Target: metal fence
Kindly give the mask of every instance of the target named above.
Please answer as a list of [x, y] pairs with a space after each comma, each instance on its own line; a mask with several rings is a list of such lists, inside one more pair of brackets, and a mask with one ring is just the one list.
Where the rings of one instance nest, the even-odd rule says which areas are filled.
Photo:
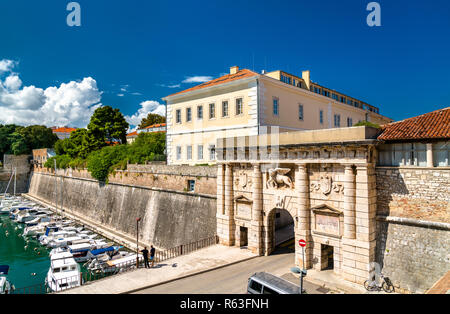
[[[81, 273], [79, 277], [77, 276], [69, 277], [49, 283], [44, 283], [32, 286], [21, 288], [15, 288], [10, 294], [43, 294], [60, 292], [75, 288], [86, 284], [90, 282], [98, 280], [126, 272], [136, 269], [137, 263], [141, 268], [143, 265], [143, 257], [140, 255], [139, 263], [135, 260], [117, 264], [113, 266], [109, 266], [104, 264], [97, 269]], [[182, 245], [169, 249], [161, 251], [156, 251], [155, 256], [155, 263], [159, 263], [179, 256], [188, 254], [201, 249], [218, 244], [219, 240], [218, 236], [215, 236], [208, 238]]]

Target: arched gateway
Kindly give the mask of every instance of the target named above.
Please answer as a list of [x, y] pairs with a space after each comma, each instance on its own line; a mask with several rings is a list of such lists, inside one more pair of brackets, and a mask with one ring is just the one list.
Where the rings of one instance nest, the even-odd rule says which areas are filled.
[[275, 247], [274, 225], [277, 211], [287, 211], [294, 221], [295, 243], [295, 264], [302, 267], [302, 251], [298, 244], [298, 240], [303, 239], [307, 241], [305, 253], [305, 267], [318, 270], [331, 269], [348, 280], [361, 283], [369, 277], [369, 265], [375, 258], [376, 183], [374, 170], [377, 129], [364, 127], [284, 133], [278, 134], [277, 146], [267, 147], [267, 137], [259, 136], [229, 139], [219, 139], [217, 145], [218, 163], [217, 218], [217, 231], [221, 244], [245, 247], [260, 255], [269, 255]]

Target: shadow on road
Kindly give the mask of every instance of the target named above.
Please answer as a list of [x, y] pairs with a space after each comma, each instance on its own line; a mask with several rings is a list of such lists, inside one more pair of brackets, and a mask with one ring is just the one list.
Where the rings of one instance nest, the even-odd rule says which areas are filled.
[[276, 246], [274, 250], [270, 255], [278, 255], [295, 253], [294, 239], [295, 238], [291, 239], [279, 244], [280, 245]]

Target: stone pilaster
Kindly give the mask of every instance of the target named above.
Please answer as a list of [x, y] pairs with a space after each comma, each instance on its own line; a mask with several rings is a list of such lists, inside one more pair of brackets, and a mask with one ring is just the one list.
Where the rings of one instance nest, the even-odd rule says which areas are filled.
[[[313, 246], [311, 234], [310, 200], [308, 168], [304, 163], [297, 166], [295, 182], [295, 189], [298, 197], [297, 212], [297, 228], [295, 233], [296, 263], [299, 267], [311, 268], [312, 264], [312, 256]], [[307, 243], [305, 250], [305, 265], [303, 265], [303, 252], [298, 243], [299, 239], [304, 239]]]
[[222, 243], [224, 238], [224, 232], [226, 225], [226, 220], [224, 204], [224, 195], [225, 197], [224, 188], [224, 170], [225, 166], [220, 163], [217, 167], [218, 170], [217, 175], [217, 210], [216, 214], [217, 228], [217, 234], [219, 238], [220, 243]]
[[355, 213], [356, 199], [355, 180], [356, 180], [352, 165], [345, 165], [344, 184], [344, 237], [348, 239], [356, 239], [356, 211]]
[[370, 268], [371, 263], [375, 261], [375, 251], [376, 243], [375, 239], [376, 231], [376, 185], [375, 170], [372, 164], [361, 166], [357, 166], [356, 185], [356, 206], [355, 210], [356, 216], [356, 239], [343, 238], [343, 275], [345, 279], [358, 283], [362, 283], [369, 278]]
[[263, 224], [262, 220], [263, 214], [263, 196], [262, 175], [259, 163], [258, 164], [253, 165], [252, 190], [252, 218], [251, 227], [249, 231], [249, 249], [254, 253], [259, 255], [263, 255], [262, 244], [262, 228]]
[[224, 220], [223, 241], [222, 243], [229, 246], [233, 246], [235, 242], [235, 233], [234, 210], [234, 203], [233, 199], [234, 195], [233, 188], [233, 170], [232, 165], [226, 163], [225, 167], [224, 188], [224, 209], [225, 213]]
[[224, 187], [224, 165], [220, 164], [216, 167], [218, 167], [217, 180], [217, 215], [223, 215], [225, 214], [224, 203], [224, 198], [225, 194]]
[[432, 143], [428, 143], [426, 144], [427, 154], [427, 167], [434, 167], [433, 152], [433, 145]]

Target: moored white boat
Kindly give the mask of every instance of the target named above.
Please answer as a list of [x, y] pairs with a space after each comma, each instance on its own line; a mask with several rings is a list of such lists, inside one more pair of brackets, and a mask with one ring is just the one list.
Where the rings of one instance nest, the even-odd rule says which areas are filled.
[[81, 285], [80, 267], [75, 260], [70, 252], [63, 252], [51, 255], [51, 264], [49, 270], [47, 274], [46, 283], [49, 288], [52, 292], [59, 292], [67, 289], [76, 287]]
[[6, 276], [8, 275], [9, 267], [8, 265], [0, 265], [0, 295], [3, 294], [9, 294], [14, 290], [14, 286], [9, 282]]

